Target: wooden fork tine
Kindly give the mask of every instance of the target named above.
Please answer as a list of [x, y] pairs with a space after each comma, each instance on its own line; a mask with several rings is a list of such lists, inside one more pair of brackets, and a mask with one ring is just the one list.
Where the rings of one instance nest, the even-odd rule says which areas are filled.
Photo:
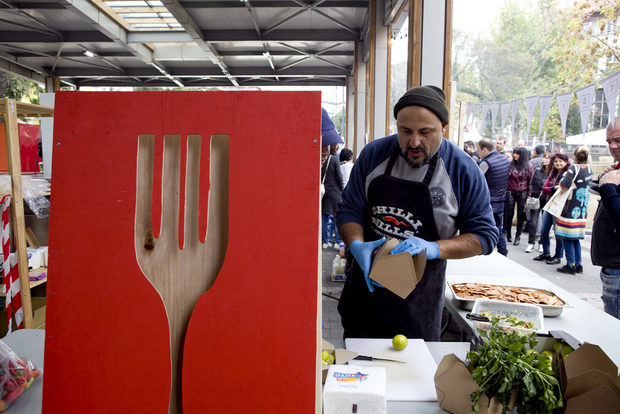
[[[167, 239], [167, 241], [178, 240], [179, 226], [179, 208], [180, 186], [180, 135], [165, 135], [164, 140], [164, 148], [162, 172], [162, 192], [161, 196], [162, 202], [162, 213], [160, 239]], [[165, 243], [171, 248], [174, 243]]]
[[215, 280], [222, 266], [226, 253], [228, 241], [228, 231], [229, 223], [228, 210], [229, 188], [229, 153], [230, 137], [226, 134], [216, 134], [211, 137], [210, 152], [210, 178], [207, 227], [205, 246], [206, 256], [205, 278], [203, 292], [209, 289]]
[[144, 246], [148, 248], [153, 246], [152, 223], [152, 204], [151, 204], [153, 188], [153, 165], [155, 141], [155, 135], [143, 134], [138, 137], [138, 147], [137, 172], [136, 180], [137, 184], [136, 197], [135, 226], [135, 247]]
[[186, 175], [185, 206], [184, 243], [183, 249], [195, 249], [199, 244], [199, 192], [201, 146], [201, 135], [188, 135]]

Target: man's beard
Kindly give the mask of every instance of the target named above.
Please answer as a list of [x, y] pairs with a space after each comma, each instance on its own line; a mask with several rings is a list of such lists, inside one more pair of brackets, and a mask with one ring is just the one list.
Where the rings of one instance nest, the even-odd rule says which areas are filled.
[[[413, 168], [419, 168], [429, 163], [432, 156], [433, 155], [429, 155], [425, 148], [421, 146], [415, 148], [409, 147], [404, 151], [402, 149], [400, 154], [404, 159], [407, 163], [407, 164]], [[421, 162], [419, 161], [413, 161], [409, 159], [407, 154], [409, 150], [418, 150], [424, 152], [424, 158]]]

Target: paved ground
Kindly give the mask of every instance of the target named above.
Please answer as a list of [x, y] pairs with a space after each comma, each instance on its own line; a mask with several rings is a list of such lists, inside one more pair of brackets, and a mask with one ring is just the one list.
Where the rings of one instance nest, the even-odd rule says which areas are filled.
[[[522, 243], [518, 246], [508, 245], [509, 252], [508, 257], [541, 276], [602, 310], [603, 306], [601, 298], [601, 282], [599, 276], [600, 268], [592, 265], [589, 252], [590, 248], [590, 238], [589, 234], [582, 242], [582, 257], [584, 269], [584, 273], [580, 275], [567, 275], [557, 272], [556, 268], [565, 264], [565, 260], [559, 265], [548, 265], [544, 263], [531, 260], [539, 254], [536, 249], [533, 253], [524, 253], [527, 245], [527, 236], [522, 237]], [[342, 328], [336, 306], [344, 282], [331, 282], [331, 275], [332, 263], [338, 252], [334, 249], [323, 249], [322, 261], [323, 267], [322, 271], [323, 295], [322, 305], [323, 319], [323, 337], [331, 342], [342, 343]], [[441, 340], [459, 340], [460, 333], [456, 327], [450, 325]], [[551, 240], [551, 251], [554, 252], [555, 241]]]

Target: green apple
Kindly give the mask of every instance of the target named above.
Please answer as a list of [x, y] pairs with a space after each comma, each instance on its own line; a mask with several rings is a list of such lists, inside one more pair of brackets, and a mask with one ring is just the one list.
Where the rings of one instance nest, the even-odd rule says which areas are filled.
[[329, 358], [331, 354], [328, 351], [324, 350], [322, 352], [322, 360], [324, 361], [328, 361]]
[[335, 363], [335, 359], [334, 355], [330, 354], [327, 362], [328, 362], [329, 365], [333, 365]]
[[395, 350], [402, 350], [406, 348], [407, 344], [407, 339], [404, 335], [400, 334], [397, 334], [392, 340], [392, 345]]

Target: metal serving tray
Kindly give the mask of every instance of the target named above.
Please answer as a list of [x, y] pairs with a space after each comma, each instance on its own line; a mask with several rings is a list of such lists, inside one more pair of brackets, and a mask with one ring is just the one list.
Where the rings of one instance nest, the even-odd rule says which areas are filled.
[[[555, 305], [535, 304], [542, 308], [543, 314], [546, 317], [556, 317], [560, 315], [567, 304], [567, 302], [559, 296], [553, 292], [545, 289], [523, 286], [506, 285], [494, 283], [474, 282], [473, 281], [467, 282], [450, 283], [449, 280], [447, 283], [454, 298], [462, 309], [472, 311], [475, 299], [465, 299], [457, 295], [451, 285], [459, 285], [471, 283], [477, 283], [487, 285], [507, 287], [512, 287], [535, 290], [546, 294], [558, 297], [565, 305], [561, 306]], [[506, 301], [506, 303], [522, 303], [520, 302], [510, 302]]]

